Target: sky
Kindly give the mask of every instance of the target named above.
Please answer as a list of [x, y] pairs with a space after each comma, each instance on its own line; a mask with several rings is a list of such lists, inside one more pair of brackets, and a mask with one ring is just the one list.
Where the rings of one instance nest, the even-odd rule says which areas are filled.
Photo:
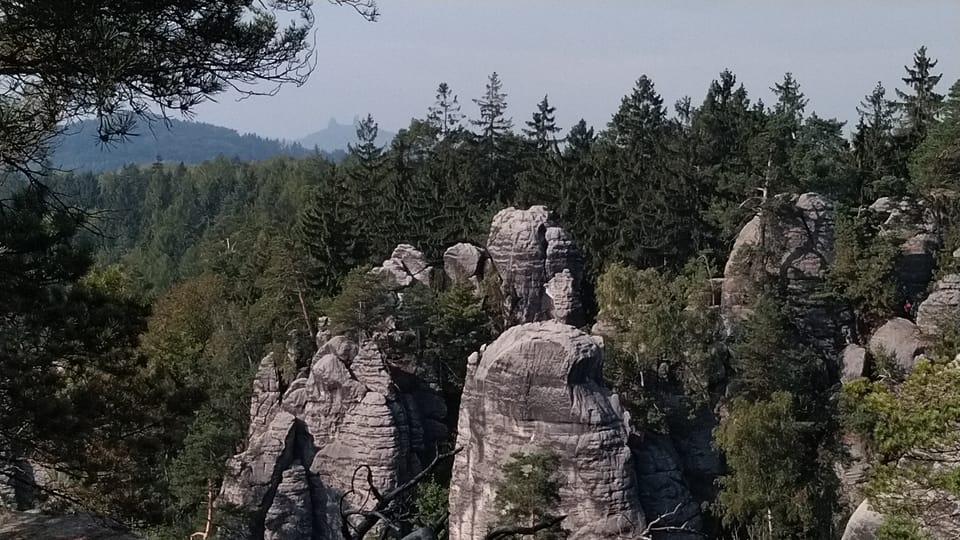
[[518, 126], [529, 117], [545, 94], [557, 109], [557, 123], [566, 128], [583, 118], [598, 128], [604, 127], [639, 75], [649, 75], [668, 105], [687, 94], [700, 103], [710, 82], [725, 68], [731, 69], [753, 97], [772, 103], [769, 88], [789, 71], [797, 78], [809, 100], [808, 111], [854, 123], [858, 102], [881, 80], [891, 98], [916, 50], [925, 44], [943, 76], [939, 89], [943, 94], [960, 76], [960, 0], [518, 0], [379, 0], [381, 19], [368, 23], [350, 9], [315, 0], [317, 67], [304, 87], [283, 87], [277, 95], [239, 100], [228, 94], [198, 108], [198, 120], [274, 138], [294, 140], [324, 127], [332, 116], [346, 124], [356, 115], [372, 114], [382, 128], [394, 131], [409, 124], [411, 118], [425, 116], [439, 82], [447, 82], [459, 96], [465, 115], [477, 115], [472, 99], [482, 94], [489, 73], [498, 71], [508, 95], [508, 114]]

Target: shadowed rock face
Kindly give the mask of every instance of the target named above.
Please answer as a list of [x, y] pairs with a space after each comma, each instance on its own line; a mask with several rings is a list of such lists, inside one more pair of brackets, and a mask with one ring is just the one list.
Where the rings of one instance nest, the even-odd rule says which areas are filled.
[[900, 252], [895, 265], [896, 276], [904, 294], [915, 302], [924, 295], [933, 273], [936, 263], [936, 253], [940, 246], [939, 228], [935, 214], [920, 202], [908, 198], [898, 199], [887, 197], [881, 197], [868, 208], [882, 220], [881, 235], [900, 241]]
[[8, 512], [0, 510], [0, 538], [7, 540], [139, 540], [143, 538], [113, 527], [108, 521], [85, 514], [79, 514], [52, 516], [36, 513]]
[[[583, 315], [579, 296], [583, 270], [582, 254], [567, 232], [553, 224], [548, 210], [542, 206], [534, 206], [526, 210], [508, 208], [497, 213], [492, 221], [487, 248], [490, 259], [501, 278], [501, 286], [504, 299], [504, 316], [510, 325], [552, 319], [575, 325], [583, 324]], [[546, 285], [558, 275], [563, 276], [557, 278], [548, 289]]]
[[833, 260], [835, 243], [834, 202], [813, 192], [800, 195], [778, 195], [773, 202], [774, 209], [749, 221], [738, 235], [725, 268], [721, 294], [721, 310], [728, 330], [733, 331], [739, 323], [750, 315], [750, 307], [758, 293], [757, 285], [761, 279], [775, 279], [784, 286], [797, 323], [820, 351], [836, 357], [844, 342], [843, 327], [850, 325], [849, 314], [840, 306], [818, 300], [815, 291], [824, 284]]
[[471, 357], [458, 425], [458, 446], [465, 448], [455, 459], [450, 490], [450, 539], [455, 540], [481, 539], [497, 518], [494, 507], [495, 486], [501, 474], [501, 468], [513, 452], [549, 449], [560, 456], [560, 513], [567, 515], [564, 525], [575, 539], [633, 538], [645, 527], [632, 455], [628, 446], [628, 427], [618, 403], [601, 383], [602, 357], [600, 346], [588, 335], [567, 325], [551, 321], [519, 325], [506, 331], [480, 354]]

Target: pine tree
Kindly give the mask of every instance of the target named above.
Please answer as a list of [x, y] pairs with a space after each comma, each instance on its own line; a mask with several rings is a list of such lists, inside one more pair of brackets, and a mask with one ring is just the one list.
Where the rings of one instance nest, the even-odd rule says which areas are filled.
[[461, 112], [461, 107], [458, 101], [458, 96], [454, 94], [446, 82], [442, 82], [438, 87], [435, 102], [428, 110], [427, 123], [436, 130], [439, 135], [440, 139], [446, 138], [451, 132], [460, 130], [462, 121], [464, 116]]
[[943, 95], [936, 93], [935, 88], [941, 79], [943, 75], [931, 73], [939, 62], [928, 57], [926, 47], [922, 46], [914, 55], [913, 67], [903, 66], [908, 75], [901, 80], [909, 87], [909, 92], [896, 90], [899, 100], [897, 106], [902, 115], [903, 129], [911, 140], [910, 149], [914, 148], [926, 135], [928, 128], [936, 119], [943, 99]]
[[484, 94], [481, 98], [472, 100], [479, 108], [480, 117], [471, 121], [471, 124], [476, 126], [481, 130], [480, 137], [483, 142], [494, 146], [504, 134], [513, 128], [512, 120], [505, 116], [507, 108], [507, 95], [502, 90], [502, 83], [497, 73], [493, 72], [489, 77]]
[[523, 133], [533, 142], [534, 147], [539, 154], [550, 149], [557, 150], [557, 145], [556, 134], [560, 132], [560, 128], [556, 126], [555, 117], [555, 108], [549, 104], [548, 97], [545, 95], [542, 101], [538, 103], [537, 111], [533, 113], [531, 120], [526, 122], [527, 128], [523, 129]]

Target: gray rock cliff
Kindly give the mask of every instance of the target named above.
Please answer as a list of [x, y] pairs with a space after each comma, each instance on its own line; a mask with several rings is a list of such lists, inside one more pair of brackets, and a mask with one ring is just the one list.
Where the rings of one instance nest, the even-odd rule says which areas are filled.
[[496, 521], [494, 486], [505, 463], [513, 452], [546, 448], [560, 456], [560, 513], [567, 515], [564, 525], [574, 539], [635, 538], [645, 525], [633, 457], [628, 444], [628, 425], [618, 403], [602, 384], [602, 350], [593, 338], [570, 326], [553, 321], [523, 324], [509, 329], [478, 355], [471, 357], [458, 424], [458, 446], [465, 448], [455, 459], [450, 490], [450, 540], [479, 540]]

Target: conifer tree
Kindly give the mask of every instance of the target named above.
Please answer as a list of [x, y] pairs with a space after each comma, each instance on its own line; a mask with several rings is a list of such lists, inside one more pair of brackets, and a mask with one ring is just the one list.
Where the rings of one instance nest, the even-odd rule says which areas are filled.
[[557, 145], [556, 134], [560, 132], [560, 128], [556, 126], [555, 117], [555, 108], [549, 104], [548, 97], [545, 95], [542, 101], [538, 103], [537, 110], [533, 114], [531, 119], [526, 122], [526, 128], [522, 131], [533, 143], [534, 147], [539, 154], [549, 149], [557, 149]]
[[942, 119], [930, 127], [926, 138], [915, 151], [911, 165], [911, 171], [915, 191], [923, 195], [932, 188], [943, 187], [953, 189], [960, 189], [960, 80], [951, 87], [942, 109]]
[[852, 139], [855, 162], [868, 196], [872, 198], [880, 195], [871, 187], [885, 177], [901, 177], [906, 175], [905, 159], [896, 143], [894, 128], [896, 105], [886, 98], [886, 90], [879, 81], [873, 91], [867, 95], [857, 108], [859, 120]]
[[483, 97], [472, 100], [479, 107], [479, 118], [471, 120], [471, 124], [479, 128], [481, 141], [492, 146], [513, 127], [512, 120], [506, 117], [507, 103], [507, 96], [502, 89], [502, 83], [498, 74], [494, 71], [488, 78], [485, 91]]
[[461, 112], [461, 107], [458, 100], [458, 96], [454, 94], [446, 82], [441, 82], [438, 87], [434, 104], [428, 110], [427, 123], [437, 131], [440, 139], [445, 139], [451, 132], [461, 130], [461, 123], [464, 116]]
[[910, 140], [910, 149], [914, 148], [922, 140], [931, 124], [936, 120], [943, 99], [943, 95], [936, 93], [935, 88], [941, 79], [943, 74], [932, 73], [939, 61], [927, 57], [927, 48], [923, 45], [914, 55], [912, 67], [904, 66], [907, 76], [901, 79], [908, 87], [908, 91], [895, 90], [899, 99], [897, 106], [902, 115], [903, 129]]
[[641, 170], [646, 169], [657, 152], [660, 136], [666, 125], [666, 113], [661, 96], [656, 92], [653, 81], [644, 74], [637, 80], [634, 88], [630, 94], [622, 98], [621, 104], [608, 126], [610, 138], [616, 146], [626, 150], [629, 159], [633, 160]]

